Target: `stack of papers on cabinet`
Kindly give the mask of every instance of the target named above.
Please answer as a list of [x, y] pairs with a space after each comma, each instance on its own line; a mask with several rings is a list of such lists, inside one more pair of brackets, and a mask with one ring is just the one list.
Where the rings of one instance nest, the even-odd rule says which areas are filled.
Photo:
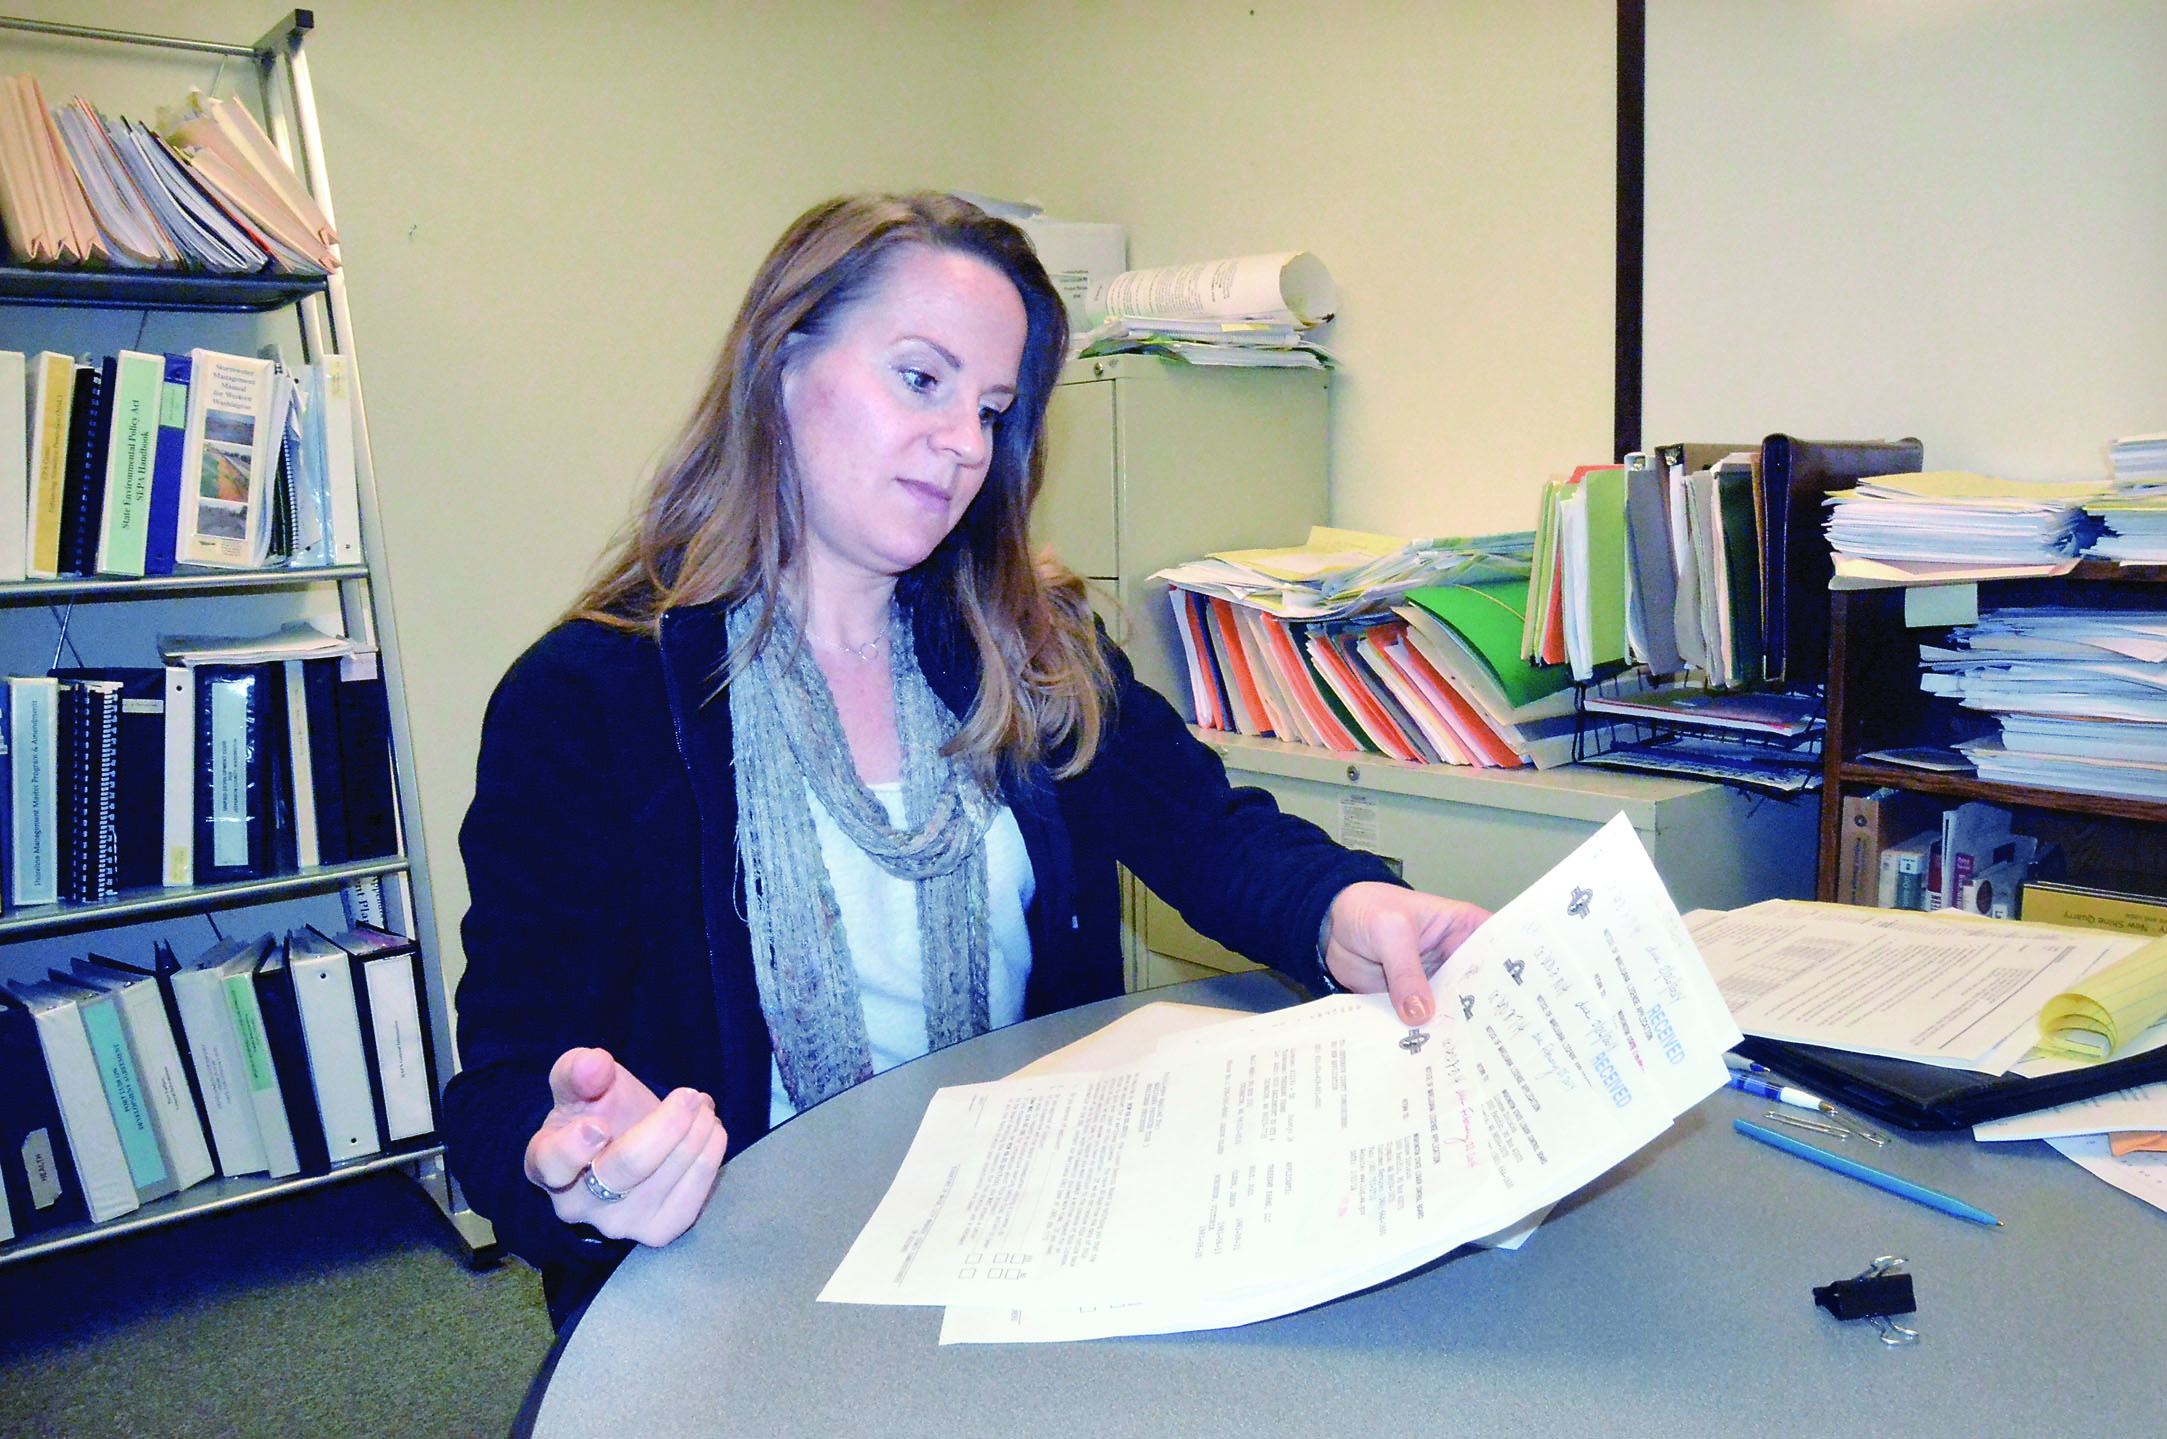
[[1621, 816], [1495, 916], [1434, 977], [1436, 1020], [1410, 1032], [1381, 996], [1346, 996], [1168, 1036], [1146, 1058], [1092, 1074], [1043, 1075], [940, 1090], [894, 1183], [820, 1297], [835, 1302], [949, 1306], [943, 1342], [1055, 1340], [1225, 1327], [1288, 1313], [1381, 1282], [1507, 1227], [1586, 1184], [1660, 1134], [1675, 1116], [1727, 1081], [1721, 1055], [1739, 1036], [1633, 830]]
[[1408, 539], [1314, 525], [1300, 546], [1220, 552], [1154, 573], [1153, 580], [1223, 599], [1287, 619], [1339, 619], [1386, 609], [1409, 590], [1424, 586], [1526, 577], [1533, 535], [1526, 531], [1457, 538]]
[[1337, 291], [1322, 261], [1308, 252], [1286, 252], [1215, 260], [1123, 272], [1094, 289], [1084, 306], [1092, 325], [1078, 340], [1079, 353], [1088, 356], [1135, 350], [1162, 354], [1194, 364], [1320, 368], [1330, 362], [1330, 354], [1310, 337], [1310, 331], [1334, 318]]
[[1827, 533], [1835, 554], [1837, 574], [1844, 575], [1846, 558], [1941, 565], [1952, 563], [2053, 566], [2067, 562], [2086, 548], [2098, 528], [2083, 507], [2107, 488], [2099, 482], [2028, 483], [1963, 472], [1943, 471], [1873, 477], [1828, 497]]

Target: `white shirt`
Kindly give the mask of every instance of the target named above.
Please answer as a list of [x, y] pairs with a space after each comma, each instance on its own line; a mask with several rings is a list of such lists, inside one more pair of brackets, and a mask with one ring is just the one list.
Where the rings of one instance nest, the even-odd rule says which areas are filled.
[[[848, 937], [876, 1073], [929, 1052], [925, 1031], [922, 954], [915, 883], [889, 874], [842, 832], [809, 786], [807, 793], [823, 859]], [[1021, 1020], [1031, 957], [1024, 914], [1035, 892], [1035, 880], [1019, 828], [1009, 807], [1000, 806], [986, 834], [989, 922], [988, 1016], [995, 1029]], [[797, 1113], [783, 1083], [778, 1062], [771, 1061], [771, 1126]], [[898, 827], [905, 819], [900, 781], [869, 786]]]

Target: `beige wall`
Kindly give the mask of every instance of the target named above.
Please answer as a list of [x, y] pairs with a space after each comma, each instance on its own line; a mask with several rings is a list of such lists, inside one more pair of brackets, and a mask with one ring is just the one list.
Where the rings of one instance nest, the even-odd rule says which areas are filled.
[[1061, 216], [1126, 222], [1134, 266], [1291, 249], [1315, 251], [1338, 281], [1342, 313], [1328, 335], [1344, 366], [1333, 378], [1332, 513], [1338, 523], [1410, 535], [1528, 527], [1542, 479], [1611, 453], [1615, 114], [1615, 8], [1602, 0], [1358, 0], [1354, 3], [1093, 3], [1056, 0], [1009, 8], [1001, 43], [1010, 86], [1042, 123], [1018, 124], [1000, 153], [1013, 184]]
[[1646, 441], [1735, 440], [1783, 431], [1827, 439], [1919, 435], [1929, 468], [1975, 469], [2021, 479], [2097, 478], [2108, 439], [2167, 426], [2167, 7], [2154, 0], [1797, 0], [1748, 7], [1731, 0], [1654, 0], [1649, 6]]
[[[494, 679], [565, 605], [699, 386], [745, 278], [781, 225], [818, 196], [856, 187], [950, 186], [1040, 197], [1055, 213], [1126, 221], [1138, 264], [1289, 247], [1316, 250], [1340, 282], [1343, 318], [1335, 326], [1335, 518], [1414, 533], [1525, 526], [1539, 480], [1608, 449], [1612, 9], [1601, 3], [1007, 3], [1003, 0], [809, 0], [796, 4], [405, 3], [401, 0], [323, 0], [309, 52], [344, 244], [407, 676], [440, 934], [452, 976], [465, 891], [454, 836], [471, 792], [475, 736]], [[282, 11], [250, 0], [15, 0], [17, 14], [250, 42]]]

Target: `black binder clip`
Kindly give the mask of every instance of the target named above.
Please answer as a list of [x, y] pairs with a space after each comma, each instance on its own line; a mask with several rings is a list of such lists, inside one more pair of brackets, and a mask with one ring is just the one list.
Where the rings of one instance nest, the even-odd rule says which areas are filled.
[[1896, 1322], [1892, 1316], [1917, 1312], [1912, 1277], [1904, 1268], [1906, 1259], [1895, 1256], [1879, 1256], [1859, 1275], [1813, 1288], [1814, 1302], [1840, 1320], [1867, 1319], [1879, 1332], [1883, 1343], [1894, 1346], [1917, 1343], [1919, 1331]]

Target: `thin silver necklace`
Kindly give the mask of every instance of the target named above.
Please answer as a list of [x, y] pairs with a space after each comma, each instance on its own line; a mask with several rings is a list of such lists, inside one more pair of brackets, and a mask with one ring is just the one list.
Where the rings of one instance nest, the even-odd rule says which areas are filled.
[[886, 635], [879, 635], [862, 645], [853, 646], [828, 639], [808, 630], [804, 631], [814, 643], [837, 653], [868, 663], [877, 659], [886, 642]]

